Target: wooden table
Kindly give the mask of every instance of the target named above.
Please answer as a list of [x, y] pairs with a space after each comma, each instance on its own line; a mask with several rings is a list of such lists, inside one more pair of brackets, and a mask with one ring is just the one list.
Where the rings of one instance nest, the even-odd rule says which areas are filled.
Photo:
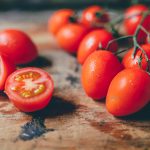
[[42, 68], [47, 71], [53, 76], [55, 85], [55, 91], [51, 102], [48, 107], [41, 111], [36, 113], [27, 114], [21, 112], [12, 105], [4, 93], [0, 93], [0, 150], [43, 150], [47, 149], [52, 150], [150, 150], [150, 104], [142, 111], [132, 116], [124, 118], [116, 118], [107, 112], [104, 101], [100, 102], [96, 102], [86, 96], [80, 84], [80, 66], [77, 62], [75, 57], [67, 54], [59, 49], [53, 37], [50, 36], [47, 31], [47, 18], [49, 17], [50, 11], [38, 12], [21, 12], [14, 11], [8, 12], [0, 13], [0, 29], [16, 27], [22, 29], [32, 37], [39, 49], [39, 56], [35, 62], [27, 65], [28, 66], [33, 66]]

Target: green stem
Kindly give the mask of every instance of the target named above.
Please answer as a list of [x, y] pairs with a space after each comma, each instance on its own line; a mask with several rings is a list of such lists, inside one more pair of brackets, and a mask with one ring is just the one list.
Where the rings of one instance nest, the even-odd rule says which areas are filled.
[[131, 36], [123, 36], [112, 40], [108, 42], [106, 49], [109, 50], [109, 48], [112, 43], [123, 39], [132, 38], [134, 36], [129, 35]]
[[134, 59], [137, 48], [138, 46], [139, 48], [139, 45], [137, 41], [137, 37], [140, 31], [142, 24], [149, 13], [149, 11], [145, 12], [144, 12], [141, 20], [137, 28], [136, 29], [135, 33], [133, 37], [134, 49], [132, 55], [133, 60]]

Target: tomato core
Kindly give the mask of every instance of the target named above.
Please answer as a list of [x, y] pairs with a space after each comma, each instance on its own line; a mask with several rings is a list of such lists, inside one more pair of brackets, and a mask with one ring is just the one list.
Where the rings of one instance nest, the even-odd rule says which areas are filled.
[[12, 87], [11, 90], [18, 93], [21, 97], [25, 98], [29, 98], [39, 95], [45, 91], [46, 87], [44, 83], [40, 79], [41, 75], [39, 73], [32, 71], [28, 71], [30, 72], [26, 72], [18, 75], [14, 77], [14, 79], [16, 82], [15, 86]]

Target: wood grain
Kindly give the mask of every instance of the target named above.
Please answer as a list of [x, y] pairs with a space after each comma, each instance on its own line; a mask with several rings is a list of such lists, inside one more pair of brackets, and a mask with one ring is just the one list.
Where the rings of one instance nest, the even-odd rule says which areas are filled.
[[[20, 12], [6, 12], [0, 14], [0, 19], [1, 29], [13, 27], [22, 29], [29, 34], [38, 46], [40, 56], [32, 63], [25, 66], [33, 66], [42, 68], [47, 71], [53, 76], [55, 85], [55, 91], [51, 102], [47, 108], [36, 113], [32, 113], [28, 114], [20, 112], [19, 110], [12, 105], [5, 94], [1, 92], [0, 97], [0, 150], [42, 150], [50, 149], [53, 150], [150, 150], [150, 105], [140, 112], [132, 116], [124, 118], [115, 118], [107, 112], [104, 101], [100, 102], [96, 102], [86, 96], [80, 84], [80, 73], [81, 67], [77, 62], [75, 57], [68, 54], [60, 50], [55, 41], [54, 38], [47, 33], [47, 18], [51, 12], [45, 11], [47, 12], [36, 12], [32, 13]], [[23, 128], [27, 123], [31, 123], [34, 118], [37, 117], [42, 118], [45, 133], [27, 140], [23, 140], [20, 136], [22, 133]]]

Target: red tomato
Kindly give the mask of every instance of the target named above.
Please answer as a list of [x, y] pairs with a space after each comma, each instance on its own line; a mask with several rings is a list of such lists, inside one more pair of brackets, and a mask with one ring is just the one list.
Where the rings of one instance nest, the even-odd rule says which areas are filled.
[[[132, 55], [134, 48], [133, 48], [129, 50], [125, 55], [122, 61], [122, 65], [123, 64], [125, 68], [140, 68], [139, 64], [138, 63], [140, 59], [141, 53], [142, 53], [141, 50], [138, 49], [133, 60]], [[142, 55], [141, 68], [144, 70], [146, 70], [148, 66], [148, 64], [144, 55], [143, 53]], [[150, 44], [146, 44], [141, 46], [145, 51], [148, 56], [149, 60], [150, 58]]]
[[10, 74], [16, 70], [16, 67], [15, 66], [6, 55], [2, 54], [0, 54], [0, 90], [3, 90], [4, 88], [5, 82], [7, 78]]
[[[98, 30], [94, 30], [89, 33], [84, 37], [79, 46], [77, 56], [78, 62], [81, 64], [83, 64], [86, 59], [90, 54], [98, 49], [100, 44], [101, 44], [102, 48], [105, 49], [106, 49], [107, 45], [109, 42], [110, 41], [114, 39], [111, 33], [104, 29], [96, 29]], [[118, 47], [118, 44], [115, 42], [114, 42], [110, 45], [109, 50], [113, 52], [117, 51]]]
[[87, 29], [83, 26], [79, 24], [68, 24], [66, 25], [60, 29], [56, 36], [58, 43], [59, 44], [61, 48], [65, 49], [67, 52], [71, 53], [75, 53], [77, 50], [80, 43], [80, 42], [83, 38], [87, 32]]
[[74, 15], [74, 11], [70, 9], [62, 9], [60, 10], [59, 10], [53, 13], [48, 22], [48, 26], [49, 32], [53, 34], [54, 35], [56, 35], [58, 31], [59, 31], [61, 27], [69, 23], [71, 21], [68, 19]]
[[31, 112], [36, 111], [42, 109], [47, 106], [51, 99], [54, 87], [52, 78], [51, 77], [48, 73], [43, 70], [42, 69], [29, 67], [30, 68], [24, 68], [16, 71], [9, 76], [6, 82], [5, 87], [5, 91], [9, 98], [13, 103], [16, 107], [22, 111], [27, 112]]
[[105, 11], [102, 7], [95, 5], [93, 6], [91, 6], [87, 8], [82, 12], [81, 19], [81, 23], [85, 25], [87, 28], [91, 28], [94, 24], [99, 23], [105, 23], [109, 21], [109, 16], [107, 12], [106, 12], [102, 15], [99, 16], [95, 14], [99, 13], [103, 13]]
[[[142, 18], [142, 13], [146, 11], [148, 11], [148, 7], [147, 7], [144, 5], [143, 5], [137, 4], [139, 5], [134, 5], [128, 8], [125, 12], [125, 17], [128, 19], [124, 19], [124, 26], [125, 30], [128, 35], [132, 35], [134, 34], [136, 29], [140, 22]], [[148, 15], [143, 22], [142, 25], [145, 29], [150, 30], [150, 15]], [[146, 37], [147, 35], [142, 31], [140, 31], [138, 35], [138, 41], [141, 42], [145, 42]], [[129, 17], [132, 16], [134, 17]], [[137, 14], [139, 15], [136, 15]]]
[[105, 97], [110, 83], [113, 78], [117, 73], [123, 69], [123, 67], [115, 55], [112, 53], [108, 51], [103, 50], [99, 50], [92, 53], [86, 60], [83, 65], [81, 77], [82, 85], [87, 95], [92, 98], [95, 99], [99, 100]]
[[148, 74], [144, 71], [140, 69], [133, 69], [129, 68], [131, 69], [126, 69], [117, 74], [112, 81], [109, 87], [106, 99], [106, 106], [109, 112], [114, 115], [117, 116], [124, 116], [132, 114], [138, 111], [143, 108], [146, 104], [148, 104], [150, 97], [150, 91], [149, 93], [150, 87], [150, 78]]
[[32, 61], [36, 58], [38, 53], [37, 54], [37, 49], [36, 47], [30, 38], [23, 32], [19, 30], [12, 29], [8, 29], [0, 32], [0, 52], [2, 53], [6, 53], [12, 60], [16, 64], [24, 64]]

